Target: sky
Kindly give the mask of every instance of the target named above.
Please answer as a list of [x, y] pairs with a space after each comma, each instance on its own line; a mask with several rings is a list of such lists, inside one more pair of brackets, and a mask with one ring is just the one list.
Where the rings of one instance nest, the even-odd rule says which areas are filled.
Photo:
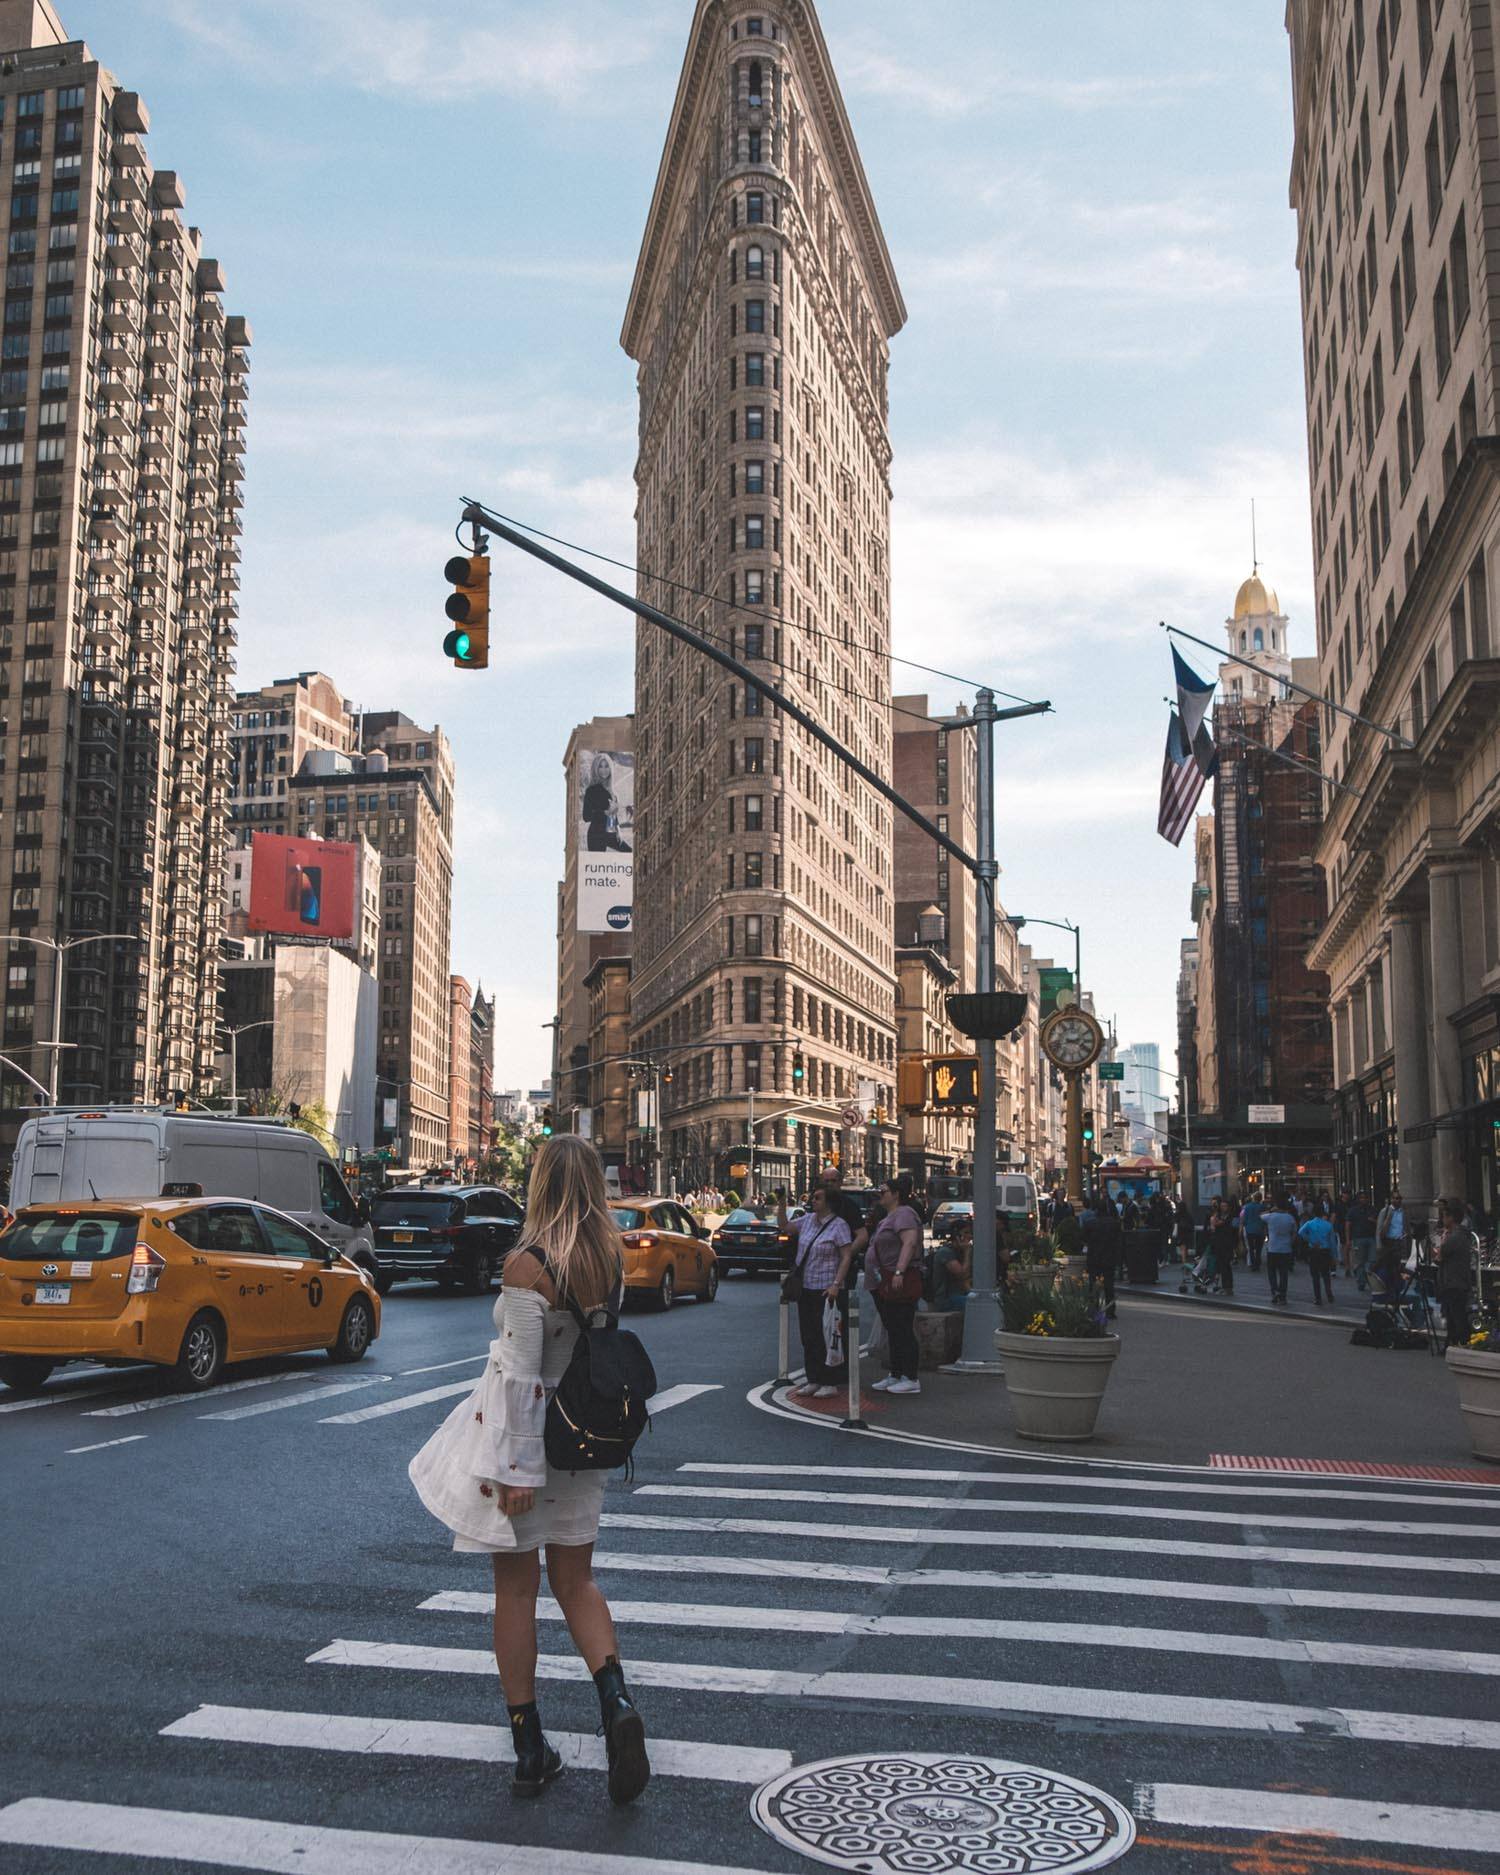
[[[536, 1086], [548, 1068], [556, 997], [555, 896], [564, 832], [563, 748], [575, 722], [631, 709], [634, 623], [627, 615], [498, 545], [488, 673], [458, 673], [442, 658], [444, 567], [463, 495], [594, 550], [633, 562], [634, 371], [618, 337], [694, 7], [685, 0], [57, 0], [65, 26], [149, 105], [152, 161], [183, 178], [188, 208], [253, 331], [238, 677], [241, 688], [321, 667], [363, 708], [400, 708], [452, 737], [458, 773], [453, 969], [498, 996], [496, 1086]], [[1084, 985], [1124, 1042], [1155, 1041], [1173, 1063], [1179, 941], [1190, 932], [1191, 838], [1174, 851], [1154, 831], [1171, 662], [1161, 620], [1219, 643], [1238, 583], [1250, 572], [1253, 498], [1262, 570], [1291, 616], [1294, 654], [1313, 650], [1312, 572], [1293, 223], [1288, 207], [1289, 61], [1280, 7], [1233, 0], [923, 0], [821, 0], [820, 14], [910, 316], [892, 348], [894, 650], [967, 680], [960, 685], [895, 664], [893, 686], [949, 711], [980, 682], [1055, 706], [998, 732], [998, 842], [1007, 910], [1081, 924]]]

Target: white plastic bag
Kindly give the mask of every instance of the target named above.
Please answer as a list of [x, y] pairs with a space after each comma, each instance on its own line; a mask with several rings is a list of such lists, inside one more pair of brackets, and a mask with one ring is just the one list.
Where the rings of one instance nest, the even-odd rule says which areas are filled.
[[837, 1302], [833, 1300], [825, 1300], [823, 1315], [823, 1333], [827, 1363], [830, 1368], [836, 1369], [844, 1365], [846, 1357], [843, 1321]]

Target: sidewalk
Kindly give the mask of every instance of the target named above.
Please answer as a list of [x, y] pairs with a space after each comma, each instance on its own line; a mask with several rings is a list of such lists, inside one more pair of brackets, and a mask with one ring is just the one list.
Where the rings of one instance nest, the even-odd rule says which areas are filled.
[[1185, 1271], [1181, 1264], [1162, 1264], [1157, 1284], [1117, 1284], [1118, 1294], [1142, 1297], [1169, 1297], [1174, 1301], [1208, 1307], [1247, 1309], [1266, 1314], [1337, 1323], [1348, 1330], [1364, 1321], [1370, 1298], [1357, 1288], [1354, 1277], [1335, 1274], [1333, 1281], [1333, 1303], [1320, 1305], [1314, 1301], [1310, 1270], [1301, 1261], [1295, 1263], [1288, 1284], [1288, 1302], [1285, 1306], [1271, 1303], [1269, 1281], [1264, 1264], [1258, 1272], [1241, 1263], [1233, 1271], [1234, 1291], [1232, 1295], [1199, 1296], [1193, 1290], [1190, 1278], [1187, 1294], [1178, 1293]]
[[[865, 1364], [863, 1416], [872, 1432], [936, 1445], [1167, 1465], [1206, 1465], [1214, 1455], [1473, 1468], [1475, 1464], [1446, 1364], [1423, 1350], [1387, 1351], [1351, 1346], [1346, 1318], [1333, 1324], [1344, 1332], [1326, 1334], [1329, 1312], [1304, 1314], [1252, 1304], [1227, 1306], [1178, 1296], [1171, 1293], [1121, 1294], [1117, 1326], [1122, 1340], [1094, 1440], [1076, 1446], [1019, 1439], [1003, 1377], [951, 1375], [923, 1370], [921, 1395], [891, 1397], [868, 1389], [885, 1366]], [[847, 1408], [842, 1397], [824, 1402], [784, 1401], [784, 1411], [837, 1426]]]

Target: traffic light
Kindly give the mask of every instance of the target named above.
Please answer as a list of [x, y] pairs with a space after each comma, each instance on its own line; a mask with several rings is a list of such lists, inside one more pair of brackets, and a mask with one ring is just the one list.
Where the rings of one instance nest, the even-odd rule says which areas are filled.
[[805, 1079], [805, 1061], [803, 1052], [799, 1049], [793, 1052], [792, 1061], [792, 1078], [794, 1089], [800, 1091]]
[[454, 556], [446, 564], [445, 577], [455, 588], [446, 601], [444, 614], [454, 623], [444, 639], [444, 652], [459, 669], [487, 669], [489, 658], [490, 565], [488, 555]]
[[541, 1130], [543, 1138], [549, 1138], [553, 1136], [555, 1124], [554, 1110], [550, 1105], [543, 1108], [541, 1119]]
[[662, 1081], [664, 1085], [671, 1085], [673, 1081], [673, 1070], [669, 1067], [665, 1067], [662, 1073]]
[[1093, 1111], [1085, 1111], [1082, 1116], [1083, 1128], [1082, 1137], [1086, 1145], [1091, 1145], [1095, 1137], [1095, 1125]]

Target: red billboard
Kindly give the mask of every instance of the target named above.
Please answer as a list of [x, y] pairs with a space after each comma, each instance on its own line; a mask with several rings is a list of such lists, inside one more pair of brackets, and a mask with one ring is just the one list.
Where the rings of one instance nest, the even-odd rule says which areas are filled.
[[255, 932], [347, 942], [355, 936], [358, 845], [257, 833], [253, 836], [249, 925]]

